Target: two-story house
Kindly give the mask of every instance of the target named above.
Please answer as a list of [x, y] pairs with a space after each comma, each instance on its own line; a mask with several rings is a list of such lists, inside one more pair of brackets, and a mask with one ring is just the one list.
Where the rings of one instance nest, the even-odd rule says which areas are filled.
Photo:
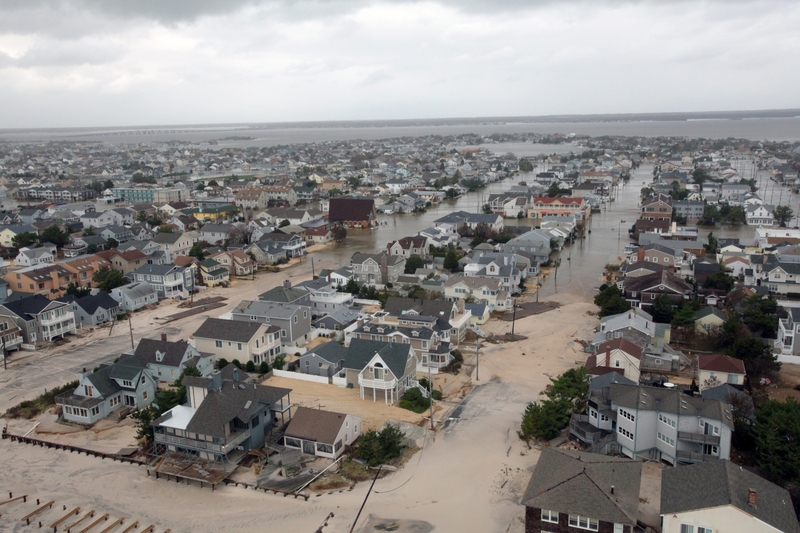
[[723, 384], [727, 384], [743, 386], [745, 382], [746, 371], [743, 361], [723, 354], [702, 354], [698, 356], [698, 383], [701, 391]]
[[134, 311], [150, 305], [155, 305], [158, 301], [158, 290], [146, 282], [134, 282], [112, 289], [110, 296], [119, 302], [122, 310], [126, 312]]
[[9, 351], [19, 350], [23, 340], [22, 331], [13, 319], [9, 316], [0, 315], [0, 342], [5, 354]]
[[229, 271], [230, 275], [239, 277], [252, 275], [256, 265], [255, 261], [246, 253], [238, 248], [226, 251], [220, 251], [210, 255], [209, 258], [216, 260], [225, 268]]
[[159, 297], [164, 298], [183, 297], [187, 297], [190, 292], [194, 290], [194, 269], [167, 264], [163, 265], [148, 264], [141, 267], [133, 272], [130, 276], [134, 282], [147, 282], [158, 291]]
[[233, 320], [256, 322], [280, 327], [282, 345], [301, 346], [308, 342], [311, 330], [311, 310], [309, 306], [271, 302], [243, 300], [230, 312]]
[[640, 377], [643, 349], [624, 338], [617, 338], [598, 345], [596, 354], [589, 356], [585, 364], [589, 376], [596, 376], [603, 375], [609, 372], [616, 372], [637, 383]]
[[745, 206], [746, 225], [755, 226], [770, 227], [774, 226], [774, 206], [770, 205], [756, 204], [749, 204]]
[[48, 299], [41, 295], [37, 294], [32, 296], [0, 304], [0, 316], [11, 318], [21, 331], [25, 343], [32, 344], [43, 341], [53, 341], [75, 331], [75, 325], [74, 314], [66, 303]]
[[469, 277], [459, 274], [455, 274], [447, 279], [444, 283], [444, 290], [445, 300], [454, 301], [458, 299], [467, 300], [472, 299], [488, 306], [490, 311], [504, 312], [511, 309], [511, 298], [509, 293], [504, 289], [504, 285], [500, 279], [494, 279], [479, 277]]
[[410, 344], [395, 344], [369, 340], [353, 339], [348, 348], [347, 355], [342, 365], [345, 372], [348, 385], [359, 388], [359, 396], [364, 400], [371, 389], [374, 402], [379, 396], [388, 404], [393, 405], [416, 380], [417, 360], [413, 349]]
[[27, 247], [20, 248], [17, 256], [15, 257], [14, 262], [15, 266], [19, 266], [23, 267], [43, 264], [48, 263], [53, 263], [57, 253], [56, 246], [48, 243], [42, 246], [33, 248]]
[[75, 389], [69, 390], [57, 396], [55, 401], [61, 411], [61, 416], [67, 421], [83, 424], [92, 424], [104, 418], [113, 412], [126, 407], [133, 409], [144, 408], [151, 404], [157, 391], [157, 383], [146, 370], [146, 365], [137, 356], [127, 356], [121, 358], [117, 363], [101, 365], [97, 371], [90, 371], [79, 374], [79, 384]]
[[390, 255], [401, 256], [407, 259], [413, 255], [417, 255], [423, 259], [427, 259], [429, 256], [429, 248], [427, 242], [427, 238], [420, 236], [413, 237], [404, 237], [396, 241], [390, 242], [387, 246], [387, 251]]
[[186, 233], [174, 232], [159, 232], [153, 237], [152, 242], [157, 244], [165, 254], [167, 262], [172, 262], [176, 256], [183, 255], [188, 255], [192, 247], [197, 242], [194, 238]]
[[385, 252], [378, 254], [371, 254], [356, 252], [351, 258], [350, 263], [355, 278], [359, 283], [374, 286], [383, 286], [397, 282], [398, 277], [403, 275], [406, 261], [405, 258], [399, 255], [390, 255]]
[[261, 449], [276, 427], [282, 427], [291, 420], [290, 389], [239, 382], [239, 370], [234, 367], [224, 379], [222, 371], [215, 371], [208, 377], [185, 376], [182, 383], [187, 389], [188, 404], [175, 407], [153, 422], [155, 445], [166, 451], [183, 453], [206, 460], [229, 463], [240, 457], [252, 449]]
[[91, 294], [80, 298], [70, 295], [61, 297], [57, 300], [67, 303], [74, 315], [76, 325], [81, 326], [97, 326], [112, 321], [120, 310], [120, 304], [106, 292], [101, 291], [96, 294]]
[[514, 254], [505, 253], [503, 254], [489, 254], [483, 255], [475, 254], [464, 267], [464, 276], [469, 277], [475, 277], [496, 280], [502, 284], [503, 290], [510, 294], [520, 293], [520, 283], [523, 278], [523, 274], [516, 265], [516, 258]]
[[591, 215], [591, 206], [588, 205], [583, 197], [535, 197], [532, 207], [528, 209], [527, 213], [528, 218], [541, 219], [545, 217], [566, 217], [574, 219], [577, 221], [586, 221]]
[[673, 209], [673, 201], [671, 197], [665, 194], [660, 193], [642, 201], [641, 213], [640, 218], [644, 220], [653, 221], [671, 221]]
[[223, 358], [229, 361], [237, 360], [244, 365], [250, 360], [256, 365], [265, 362], [272, 363], [276, 357], [282, 353], [281, 328], [275, 325], [258, 322], [235, 320], [227, 320], [216, 318], [208, 318], [193, 335], [197, 349], [202, 352], [215, 354], [217, 358]]

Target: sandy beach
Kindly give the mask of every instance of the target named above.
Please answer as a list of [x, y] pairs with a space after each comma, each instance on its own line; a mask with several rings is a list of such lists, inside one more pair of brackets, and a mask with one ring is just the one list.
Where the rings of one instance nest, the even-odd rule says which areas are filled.
[[[520, 417], [528, 401], [536, 400], [551, 378], [576, 365], [576, 361], [585, 359], [577, 339], [589, 339], [597, 322], [594, 306], [565, 293], [548, 299], [562, 304], [558, 309], [517, 320], [514, 332], [528, 339], [504, 344], [482, 343], [478, 373], [456, 379], [451, 375], [439, 375], [434, 382], [446, 391], [446, 400], [434, 417], [438, 420], [449, 415], [460, 400], [464, 384], [478, 386], [464, 399], [458, 419], [440, 425], [436, 433], [430, 433], [422, 449], [395, 473], [378, 480], [358, 524], [361, 528], [368, 514], [385, 518], [427, 521], [438, 531], [475, 531], [522, 532], [524, 509], [518, 503], [539, 454], [517, 438]], [[0, 442], [0, 453], [4, 459], [3, 490], [57, 503], [42, 515], [48, 524], [63, 515], [62, 505], [109, 513], [112, 519], [124, 517], [171, 531], [258, 531], [275, 526], [284, 531], [314, 531], [331, 511], [334, 515], [324, 532], [348, 532], [369, 486], [360, 482], [353, 490], [311, 497], [307, 502], [220, 484], [215, 491], [149, 478], [145, 468], [6, 441]], [[422, 424], [422, 415], [359, 397], [357, 390], [272, 377], [271, 384], [293, 388], [293, 404], [350, 412], [364, 418], [366, 427], [378, 427], [387, 417]], [[55, 435], [53, 419], [43, 419], [41, 431], [36, 437], [104, 450], [131, 445], [132, 427]], [[12, 503], [1, 510], [0, 531], [27, 531], [20, 519], [35, 506]], [[495, 334], [510, 333], [511, 323], [492, 319], [483, 329]], [[32, 428], [33, 421], [12, 422], [10, 429], [16, 433]], [[465, 366], [472, 368], [474, 355], [465, 351]]]

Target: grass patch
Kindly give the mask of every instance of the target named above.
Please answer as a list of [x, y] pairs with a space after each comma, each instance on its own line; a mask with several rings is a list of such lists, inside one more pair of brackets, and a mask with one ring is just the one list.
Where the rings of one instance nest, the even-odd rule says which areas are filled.
[[79, 381], [75, 380], [64, 385], [56, 387], [34, 399], [35, 400], [24, 401], [17, 405], [8, 409], [3, 417], [10, 419], [17, 419], [21, 418], [30, 419], [45, 411], [54, 405], [56, 396], [68, 390], [76, 388]]
[[352, 483], [339, 474], [333, 474], [333, 475], [321, 478], [310, 484], [309, 489], [312, 491], [321, 492], [349, 487]]
[[356, 482], [370, 480], [375, 476], [374, 471], [369, 470], [367, 466], [350, 460], [344, 460], [341, 465], [339, 470], [341, 475], [352, 482]]

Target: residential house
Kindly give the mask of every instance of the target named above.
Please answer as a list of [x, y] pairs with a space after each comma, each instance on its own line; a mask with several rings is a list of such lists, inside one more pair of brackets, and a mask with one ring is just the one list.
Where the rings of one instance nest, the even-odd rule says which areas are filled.
[[307, 242], [304, 236], [292, 233], [284, 233], [280, 231], [276, 231], [264, 235], [259, 243], [259, 245], [263, 242], [269, 242], [279, 246], [284, 252], [284, 257], [289, 258], [297, 258], [306, 255]]
[[90, 370], [79, 374], [79, 383], [77, 387], [58, 395], [54, 401], [60, 409], [62, 418], [73, 423], [92, 424], [123, 408], [137, 409], [146, 407], [151, 404], [157, 391], [157, 384], [147, 371], [144, 363], [136, 355], [124, 357], [114, 364], [101, 364], [97, 371]]
[[334, 339], [310, 349], [305, 353], [301, 355], [298, 361], [298, 368], [301, 373], [318, 376], [332, 377], [340, 372], [344, 361], [349, 350]]
[[157, 304], [159, 297], [158, 289], [146, 282], [134, 282], [112, 289], [111, 294], [112, 298], [119, 302], [123, 312], [131, 312], [147, 306]]
[[141, 338], [133, 354], [144, 362], [150, 375], [158, 381], [172, 383], [179, 378], [182, 372], [188, 368], [196, 368], [202, 376], [208, 376], [213, 372], [216, 359], [214, 352], [202, 352], [184, 340], [168, 341], [166, 333], [162, 333], [160, 339]]
[[351, 258], [350, 263], [355, 278], [359, 283], [374, 286], [384, 286], [391, 283], [395, 283], [400, 275], [404, 273], [406, 259], [398, 255], [390, 255], [385, 252], [377, 254], [371, 254], [356, 252]]
[[726, 314], [715, 307], [707, 306], [696, 312], [694, 316], [695, 324], [695, 330], [699, 333], [703, 333], [707, 334], [715, 331], [722, 327], [728, 318]]
[[135, 271], [130, 276], [134, 282], [147, 282], [157, 290], [160, 298], [187, 297], [189, 292], [194, 291], [194, 278], [193, 269], [166, 264], [167, 265], [160, 265], [148, 264], [141, 267]]
[[227, 285], [230, 281], [229, 270], [221, 265], [216, 259], [208, 258], [198, 263], [199, 269], [198, 275], [202, 283], [208, 287], [215, 287], [219, 285]]
[[698, 383], [701, 391], [707, 388], [712, 388], [721, 384], [740, 385], [744, 385], [746, 373], [743, 361], [723, 354], [702, 354], [698, 356]]
[[266, 208], [269, 201], [269, 197], [266, 191], [261, 188], [252, 188], [250, 189], [242, 189], [236, 192], [235, 199], [235, 205], [242, 209], [255, 209], [262, 210]]
[[98, 234], [108, 240], [112, 239], [120, 243], [124, 243], [135, 238], [130, 228], [116, 224], [112, 224], [103, 228]]
[[402, 325], [397, 325], [387, 322], [383, 318], [366, 322], [349, 332], [349, 338], [411, 345], [417, 358], [418, 371], [426, 371], [430, 367], [434, 373], [438, 373], [439, 369], [447, 366], [452, 360], [450, 342], [441, 342], [441, 335], [432, 328], [424, 327], [410, 327]]
[[78, 326], [97, 326], [112, 321], [120, 311], [120, 303], [113, 298], [106, 292], [101, 291], [96, 294], [92, 294], [79, 298], [70, 295], [61, 297], [57, 300], [68, 304], [74, 315], [75, 321]]
[[[176, 256], [183, 255], [189, 255], [189, 251], [196, 242], [193, 238], [185, 233], [175, 232], [160, 232], [153, 237], [152, 242], [157, 244], [166, 255], [166, 262], [172, 262]], [[147, 254], [147, 251], [141, 250]]]
[[50, 263], [53, 263], [57, 253], [56, 247], [53, 245], [45, 245], [43, 246], [33, 248], [25, 247], [20, 248], [17, 256], [15, 257], [14, 262], [15, 266], [20, 266], [24, 267]]
[[281, 328], [281, 339], [284, 346], [302, 346], [308, 342], [311, 329], [311, 310], [308, 306], [271, 302], [243, 300], [231, 311], [232, 319], [270, 324]]
[[373, 402], [380, 396], [388, 404], [394, 404], [416, 380], [417, 360], [412, 347], [408, 344], [395, 344], [369, 340], [353, 339], [350, 344], [346, 357], [343, 363], [343, 369], [349, 386], [358, 386], [360, 398], [365, 399], [368, 389], [372, 390]]
[[673, 202], [673, 212], [676, 216], [684, 218], [688, 220], [695, 221], [701, 218], [703, 215], [705, 207], [705, 203], [701, 201], [685, 200]]
[[[500, 282], [503, 290], [510, 294], [515, 294], [520, 292], [520, 284], [523, 277], [523, 273], [516, 265], [517, 257], [513, 254], [505, 253], [501, 254], [483, 253], [476, 253], [471, 256], [464, 266], [464, 276], [482, 278]], [[527, 275], [527, 269], [525, 269], [525, 275]]]
[[[331, 313], [334, 311], [342, 309], [348, 309], [353, 305], [354, 297], [351, 293], [339, 292], [333, 287], [331, 283], [320, 278], [316, 280], [309, 280], [298, 284], [294, 289], [307, 291], [309, 295], [309, 302], [305, 305], [310, 305], [314, 313], [318, 315]], [[259, 299], [263, 299], [260, 295]]]
[[470, 324], [474, 326], [486, 324], [490, 317], [490, 311], [488, 305], [483, 304], [465, 303], [465, 310], [469, 311], [471, 316], [470, 320]]
[[268, 239], [266, 240], [260, 240], [251, 244], [243, 250], [252, 254], [255, 260], [258, 265], [272, 265], [281, 260], [287, 261], [287, 252], [282, 245]]
[[541, 230], [532, 230], [512, 239], [503, 245], [504, 252], [509, 253], [518, 253], [520, 252], [532, 255], [535, 261], [539, 263], [544, 263], [548, 261], [553, 248], [551, 242], [551, 237]]
[[544, 447], [521, 501], [525, 508], [525, 531], [533, 533], [548, 532], [599, 531], [605, 533], [632, 533], [638, 530], [642, 463], [621, 457], [600, 456], [589, 453]]
[[671, 197], [665, 194], [660, 193], [647, 199], [642, 202], [641, 213], [640, 218], [645, 220], [654, 221], [667, 221], [671, 222], [673, 207], [673, 201]]
[[373, 199], [363, 198], [335, 197], [330, 199], [328, 219], [330, 223], [343, 225], [347, 227], [358, 227], [367, 228], [374, 224], [376, 219], [375, 203]]
[[706, 462], [664, 471], [662, 475], [660, 507], [662, 533], [711, 533], [727, 531], [739, 531], [751, 533], [798, 533], [800, 529], [790, 494], [787, 490], [772, 483], [752, 472], [727, 460]]
[[18, 235], [25, 233], [33, 233], [37, 235], [40, 233], [37, 228], [31, 225], [25, 224], [4, 224], [0, 226], [0, 245], [7, 248], [14, 248], [13, 239]]
[[285, 280], [283, 285], [275, 287], [259, 295], [259, 300], [269, 302], [301, 305], [310, 306], [310, 292], [301, 287], [292, 288], [290, 280]]
[[569, 218], [578, 221], [586, 221], [591, 215], [591, 206], [581, 197], [536, 197], [533, 201], [533, 205], [527, 212], [527, 217], [540, 220], [546, 217], [550, 217]]
[[278, 326], [265, 323], [214, 318], [208, 318], [193, 335], [197, 349], [201, 352], [213, 353], [219, 358], [223, 358], [229, 361], [237, 360], [243, 365], [250, 361], [257, 365], [263, 362], [272, 363], [276, 357], [282, 353], [281, 330]]
[[651, 310], [659, 298], [667, 298], [673, 305], [679, 305], [685, 299], [689, 299], [693, 291], [692, 286], [667, 270], [626, 280], [623, 287], [624, 297], [633, 307], [638, 307], [647, 310]]
[[631, 342], [624, 338], [617, 338], [598, 345], [596, 353], [588, 357], [585, 366], [590, 376], [599, 376], [611, 372], [616, 372], [635, 383], [639, 382], [641, 370], [641, 362], [644, 350]]
[[387, 246], [387, 251], [389, 255], [397, 256], [401, 256], [407, 259], [412, 255], [417, 255], [426, 260], [429, 256], [429, 248], [427, 242], [427, 238], [419, 236], [415, 237], [405, 237], [398, 240], [390, 242]]
[[252, 449], [261, 449], [271, 436], [275, 427], [281, 427], [291, 420], [290, 389], [243, 383], [239, 382], [238, 368], [230, 371], [231, 379], [223, 379], [222, 372], [216, 371], [208, 377], [185, 376], [182, 383], [187, 389], [188, 404], [175, 407], [153, 422], [155, 444], [166, 451], [187, 454], [204, 460], [231, 463]]
[[228, 240], [230, 232], [236, 227], [232, 224], [223, 224], [207, 223], [202, 226], [200, 233], [201, 235], [201, 240], [207, 242], [212, 245], [216, 245], [224, 243]]
[[255, 263], [247, 253], [239, 249], [232, 249], [234, 250], [222, 251], [210, 255], [209, 258], [216, 260], [233, 275], [240, 277], [252, 275], [255, 267]]
[[93, 228], [97, 229], [102, 228], [116, 224], [122, 224], [122, 216], [114, 211], [111, 210], [97, 212], [95, 211], [87, 212], [80, 216], [80, 221], [83, 225], [84, 228]]
[[502, 280], [480, 277], [470, 277], [459, 274], [455, 274], [447, 279], [444, 283], [445, 300], [452, 301], [459, 299], [476, 301], [487, 306], [490, 311], [504, 312], [511, 309], [511, 296], [504, 288]]
[[0, 315], [0, 344], [5, 352], [6, 353], [10, 351], [19, 350], [23, 340], [22, 330], [20, 328], [11, 316]]
[[72, 275], [61, 263], [55, 264], [43, 264], [22, 268], [18, 270], [6, 272], [3, 277], [13, 292], [39, 294], [51, 298], [55, 298], [61, 295], [70, 282]]
[[362, 423], [361, 419], [352, 415], [304, 407], [298, 407], [284, 433], [283, 438], [283, 445], [288, 448], [301, 450], [305, 454], [332, 459], [338, 459], [344, 452], [347, 447], [352, 445], [357, 438], [361, 435]]
[[456, 346], [463, 341], [470, 322], [471, 314], [465, 309], [463, 300], [451, 301], [405, 298], [390, 296], [385, 304], [384, 311], [396, 319], [399, 326], [414, 327], [425, 327], [433, 329], [439, 333], [442, 342], [448, 342]]
[[775, 223], [774, 214], [775, 207], [771, 205], [755, 204], [747, 204], [745, 208], [746, 223], [750, 226], [772, 227]]
[[122, 252], [117, 249], [111, 249], [113, 250], [101, 251], [95, 254], [108, 262], [110, 267], [120, 271], [125, 275], [127, 275], [148, 263], [148, 256], [137, 249], [133, 249]]
[[627, 338], [639, 346], [644, 347], [650, 343], [659, 344], [669, 344], [672, 326], [653, 322], [652, 315], [637, 307], [625, 312], [601, 318], [599, 326], [592, 341], [592, 346], [596, 347], [606, 341], [622, 337]]

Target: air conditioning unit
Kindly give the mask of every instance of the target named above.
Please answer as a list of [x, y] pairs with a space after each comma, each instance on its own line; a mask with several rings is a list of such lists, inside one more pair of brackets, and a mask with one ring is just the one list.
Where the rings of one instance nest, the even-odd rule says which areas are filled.
[[244, 451], [244, 447], [242, 446], [237, 446], [237, 448], [236, 449], [240, 451]]

